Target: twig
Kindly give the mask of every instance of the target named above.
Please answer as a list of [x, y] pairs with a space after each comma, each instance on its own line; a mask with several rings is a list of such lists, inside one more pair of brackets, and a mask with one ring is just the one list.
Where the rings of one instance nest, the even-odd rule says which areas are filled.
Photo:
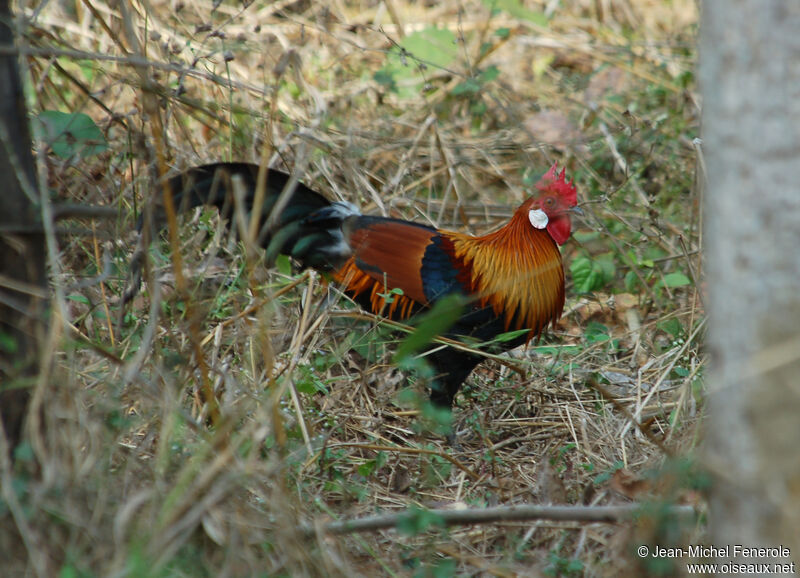
[[651, 204], [647, 196], [638, 183], [635, 177], [630, 174], [628, 165], [626, 161], [619, 151], [612, 135], [605, 123], [601, 122], [599, 128], [604, 136], [612, 155], [621, 171], [628, 179], [633, 189], [638, 195], [640, 200], [645, 207], [649, 207]]
[[666, 455], [670, 457], [674, 456], [674, 452], [669, 448], [654, 434], [640, 423], [622, 403], [618, 401], [610, 391], [603, 386], [594, 378], [587, 379], [587, 384], [597, 391], [619, 411], [650, 441], [655, 445]]
[[[642, 511], [642, 504], [629, 504], [613, 506], [545, 506], [524, 504], [511, 506], [502, 506], [480, 509], [446, 510], [435, 509], [429, 511], [437, 516], [440, 523], [447, 526], [496, 523], [502, 522], [541, 520], [568, 522], [586, 522], [619, 523], [630, 519]], [[330, 534], [342, 534], [394, 528], [405, 519], [415, 514], [404, 511], [399, 513], [376, 515], [358, 519], [333, 522], [324, 525], [320, 530]], [[696, 512], [692, 506], [679, 505], [670, 507], [666, 510], [668, 515], [683, 519], [695, 518]], [[307, 526], [300, 529], [304, 534], [313, 534], [315, 530]]]

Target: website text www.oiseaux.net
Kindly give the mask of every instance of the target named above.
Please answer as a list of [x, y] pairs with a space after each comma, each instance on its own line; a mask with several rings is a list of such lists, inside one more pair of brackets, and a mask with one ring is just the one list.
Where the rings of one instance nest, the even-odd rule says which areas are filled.
[[749, 547], [741, 545], [722, 546], [692, 545], [683, 548], [640, 545], [637, 550], [637, 555], [641, 558], [687, 559], [687, 574], [739, 574], [743, 575], [780, 574], [792, 575], [796, 573], [795, 562], [790, 559], [791, 553], [789, 548], [784, 546], [772, 547]]

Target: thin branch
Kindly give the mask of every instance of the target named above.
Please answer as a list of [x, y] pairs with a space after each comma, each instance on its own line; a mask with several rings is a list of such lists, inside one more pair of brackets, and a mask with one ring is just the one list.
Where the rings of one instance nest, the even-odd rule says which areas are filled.
[[649, 429], [643, 426], [629, 410], [606, 388], [595, 379], [590, 377], [586, 382], [589, 386], [597, 391], [620, 412], [624, 415], [626, 419], [636, 427], [647, 439], [661, 450], [666, 456], [673, 457], [676, 453], [671, 449]]
[[[517, 521], [543, 520], [565, 522], [585, 522], [618, 523], [631, 519], [642, 511], [642, 504], [631, 504], [612, 506], [545, 506], [526, 504], [479, 509], [449, 510], [429, 510], [438, 517], [438, 521], [446, 526], [499, 523]], [[339, 521], [326, 524], [320, 529], [324, 532], [331, 534], [342, 534], [394, 528], [405, 519], [415, 514], [404, 511], [400, 513], [384, 514], [357, 519]], [[666, 511], [668, 515], [681, 519], [693, 520], [697, 513], [692, 506], [669, 506]], [[315, 529], [303, 526], [302, 531], [307, 534], [313, 534]]]

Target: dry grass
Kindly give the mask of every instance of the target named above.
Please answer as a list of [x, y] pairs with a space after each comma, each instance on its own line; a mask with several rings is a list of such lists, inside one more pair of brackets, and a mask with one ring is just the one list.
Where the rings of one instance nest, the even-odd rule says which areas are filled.
[[[76, 224], [61, 238], [48, 373], [35, 387], [34, 407], [46, 427], [32, 423], [15, 472], [5, 471], [0, 540], [5, 575], [87, 576], [588, 575], [678, 572], [639, 564], [633, 544], [697, 543], [703, 528], [682, 527], [650, 510], [635, 525], [542, 521], [327, 536], [320, 529], [326, 521], [408, 509], [529, 503], [618, 504], [634, 499], [651, 504], [698, 501], [692, 456], [702, 412], [703, 316], [700, 290], [700, 191], [695, 185], [697, 105], [692, 81], [696, 3], [635, 0], [528, 2], [531, 11], [552, 10], [548, 28], [539, 28], [481, 2], [287, 2], [219, 5], [206, 0], [111, 4], [89, 1], [47, 4], [26, 30], [34, 112], [55, 109], [89, 114], [108, 137], [109, 151], [83, 160], [46, 157], [49, 184], [59, 200], [107, 205], [119, 210], [117, 221]], [[595, 291], [578, 294], [577, 282], [570, 284], [564, 319], [539, 345], [508, 354], [527, 378], [496, 362], [485, 363], [471, 377], [454, 414], [460, 447], [450, 448], [401, 400], [409, 378], [391, 366], [383, 345], [398, 338], [351, 307], [317, 275], [264, 270], [257, 255], [239, 250], [208, 212], [185, 218], [181, 230], [181, 263], [164, 242], [153, 247], [148, 288], [128, 309], [122, 328], [113, 328], [135, 238], [134, 217], [158, 190], [151, 177], [158, 164], [177, 168], [220, 159], [265, 161], [300, 172], [307, 184], [371, 210], [478, 233], [499, 225], [524, 196], [525, 184], [557, 160], [575, 178], [585, 215], [564, 251], [565, 263], [597, 263]], [[454, 33], [453, 57], [443, 66], [412, 52], [403, 59], [424, 77], [425, 87], [396, 73], [399, 94], [375, 79], [393, 43], [433, 25]], [[205, 382], [215, 388], [222, 421], [210, 430], [199, 392]], [[471, 92], [462, 84], [475, 72], [494, 65], [498, 74]], [[673, 282], [678, 272], [693, 280], [688, 286]], [[652, 437], [677, 456], [669, 461]]]

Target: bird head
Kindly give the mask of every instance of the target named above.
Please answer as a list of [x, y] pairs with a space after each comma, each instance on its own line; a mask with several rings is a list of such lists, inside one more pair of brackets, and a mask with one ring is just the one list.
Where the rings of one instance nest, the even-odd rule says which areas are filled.
[[564, 168], [559, 174], [555, 163], [549, 171], [543, 175], [535, 186], [535, 193], [522, 207], [528, 211], [528, 219], [533, 227], [540, 229], [546, 229], [552, 238], [559, 244], [564, 244], [571, 234], [571, 224], [570, 213], [577, 204], [576, 188], [572, 181], [566, 181]]

